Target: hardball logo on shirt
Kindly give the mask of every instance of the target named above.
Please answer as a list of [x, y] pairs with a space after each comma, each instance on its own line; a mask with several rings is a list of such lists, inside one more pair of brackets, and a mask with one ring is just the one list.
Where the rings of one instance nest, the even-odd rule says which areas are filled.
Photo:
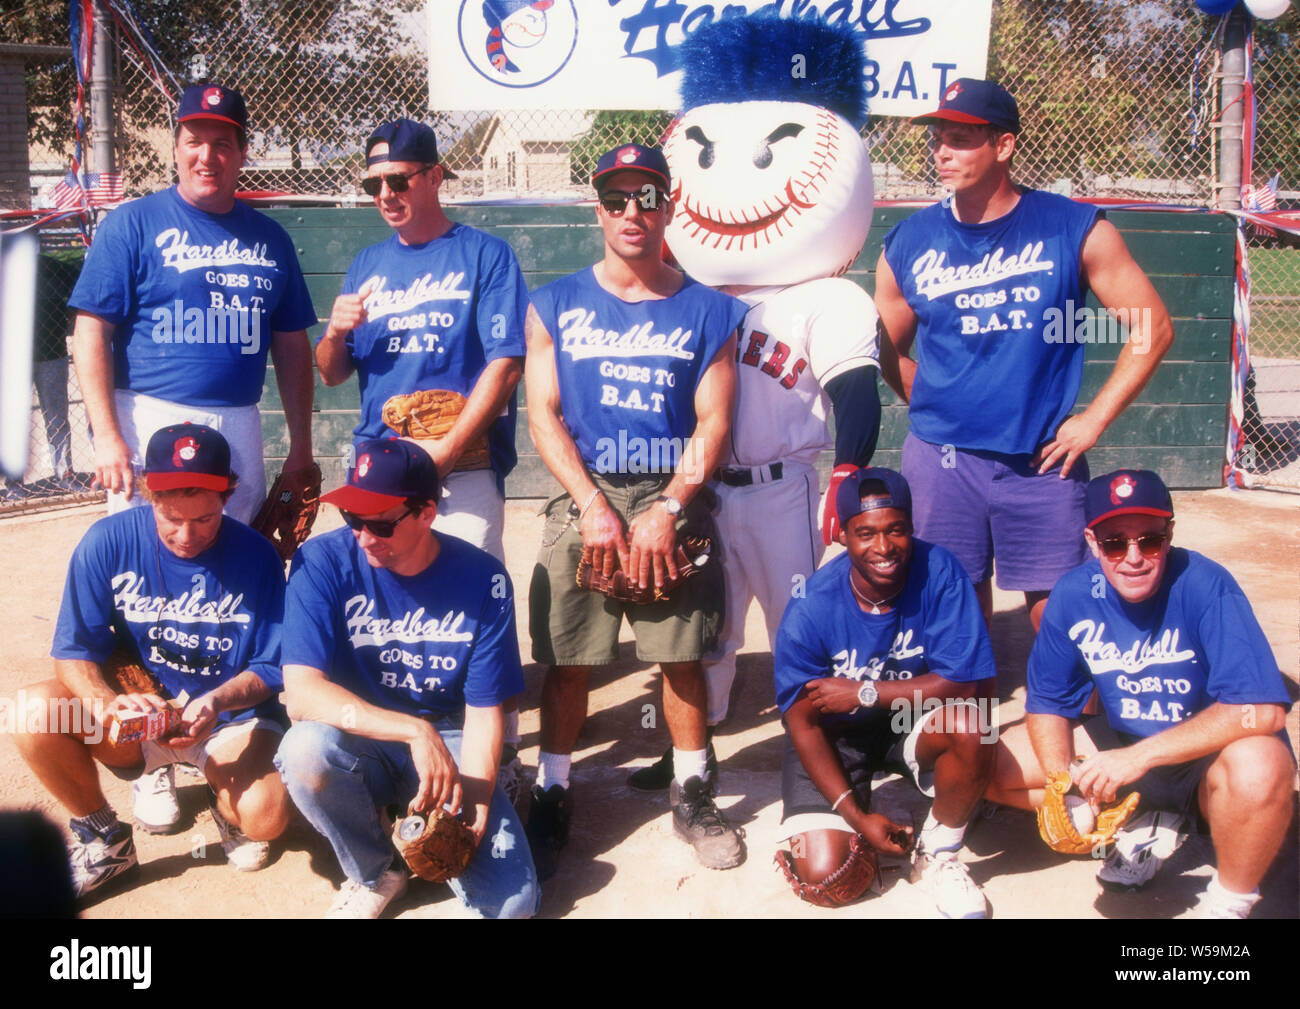
[[886, 662], [891, 659], [898, 661], [924, 656], [924, 646], [911, 644], [915, 633], [911, 628], [898, 633], [885, 655], [873, 655], [868, 657], [864, 664], [858, 665], [858, 649], [843, 649], [832, 656], [832, 675], [859, 681], [866, 679], [879, 680], [909, 679], [913, 675], [911, 671], [904, 669], [886, 669]]
[[186, 306], [179, 298], [171, 304], [154, 307], [151, 314], [151, 339], [159, 345], [198, 344], [239, 346], [241, 354], [252, 355], [259, 353], [262, 346], [261, 337], [262, 313], [260, 308], [261, 298], [250, 298], [255, 307], [246, 309], [242, 304], [226, 306], [208, 305], [204, 307]]
[[188, 436], [175, 441], [172, 462], [174, 466], [181, 467], [195, 458], [198, 448], [198, 441], [192, 437]]
[[1110, 500], [1112, 504], [1117, 506], [1123, 504], [1134, 492], [1136, 488], [1136, 481], [1132, 476], [1125, 474], [1114, 479], [1110, 486]]
[[1116, 672], [1131, 673], [1139, 672], [1150, 666], [1176, 664], [1196, 659], [1196, 652], [1191, 649], [1179, 649], [1179, 629], [1166, 629], [1154, 643], [1149, 638], [1135, 642], [1123, 651], [1119, 645], [1104, 639], [1106, 624], [1085, 618], [1069, 628], [1068, 637], [1077, 643], [1080, 652], [1094, 677]]
[[948, 266], [946, 253], [930, 248], [913, 261], [912, 272], [915, 278], [917, 293], [932, 300], [957, 291], [994, 285], [1013, 277], [1052, 271], [1055, 266], [1054, 261], [1042, 259], [1044, 242], [1040, 241], [1026, 244], [1018, 254], [1008, 256], [1001, 246], [986, 255], [976, 263], [958, 266]]
[[[388, 277], [375, 275], [367, 279], [361, 286], [370, 286], [370, 292], [364, 302], [368, 317], [372, 320], [396, 313], [403, 313], [429, 302], [438, 301], [457, 301], [468, 302], [472, 292], [463, 286], [465, 272], [449, 272], [439, 281], [434, 281], [432, 274], [427, 273], [413, 281], [407, 288], [387, 289]], [[449, 316], [449, 321], [441, 322], [445, 327], [455, 323]]]
[[236, 595], [227, 593], [216, 599], [207, 599], [201, 589], [184, 593], [177, 598], [147, 595], [144, 577], [132, 571], [125, 571], [113, 577], [110, 584], [114, 594], [114, 606], [129, 623], [154, 623], [162, 619], [187, 624], [201, 623], [222, 624], [230, 623], [247, 624], [251, 622], [251, 614], [239, 611], [245, 598], [242, 592]]
[[688, 361], [695, 360], [695, 352], [685, 348], [693, 337], [693, 330], [677, 327], [669, 334], [653, 332], [653, 322], [648, 320], [623, 332], [602, 329], [594, 325], [596, 312], [580, 307], [565, 311], [557, 318], [561, 339], [561, 350], [575, 361], [599, 357], [633, 358], [638, 357], [668, 357]]
[[[238, 238], [230, 238], [215, 245], [202, 244], [196, 245], [190, 243], [188, 232], [177, 228], [167, 228], [156, 237], [155, 244], [161, 251], [164, 266], [185, 273], [193, 269], [220, 266], [277, 267], [277, 261], [267, 256], [267, 243], [255, 243], [250, 247], [241, 247]], [[267, 278], [254, 278], [263, 281]]]
[[364, 595], [357, 595], [347, 600], [344, 607], [348, 637], [354, 648], [369, 646], [381, 646], [391, 643], [447, 642], [460, 643], [473, 642], [472, 630], [462, 629], [466, 619], [465, 613], [449, 611], [441, 617], [427, 615], [423, 606], [396, 619], [375, 617], [376, 602]]

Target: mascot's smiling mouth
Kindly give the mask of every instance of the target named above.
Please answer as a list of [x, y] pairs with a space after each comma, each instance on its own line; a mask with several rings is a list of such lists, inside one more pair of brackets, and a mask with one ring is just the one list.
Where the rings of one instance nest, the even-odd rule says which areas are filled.
[[[695, 228], [689, 232], [689, 237], [706, 243], [710, 235], [716, 236], [712, 247], [730, 249], [739, 238], [739, 248], [743, 249], [746, 238], [752, 237], [756, 248], [761, 238], [766, 243], [771, 241], [767, 236], [768, 229], [775, 228], [777, 235], [783, 234], [781, 226], [816, 205], [798, 197], [794, 190], [794, 179], [789, 179], [785, 186], [784, 193], [744, 209], [728, 210], [720, 208], [698, 208], [692, 205], [689, 195], [682, 206]], [[679, 181], [673, 196], [674, 202], [681, 200], [681, 185]], [[720, 213], [730, 215], [731, 221], [720, 220], [710, 215]], [[771, 206], [774, 199], [776, 203], [776, 210]]]

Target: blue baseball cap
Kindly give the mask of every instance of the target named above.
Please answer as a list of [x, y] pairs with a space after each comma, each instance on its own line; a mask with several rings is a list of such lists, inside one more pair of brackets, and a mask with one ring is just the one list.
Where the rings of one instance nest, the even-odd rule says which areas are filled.
[[660, 149], [636, 144], [626, 144], [609, 150], [600, 156], [590, 182], [599, 194], [603, 189], [602, 179], [621, 171], [638, 172], [649, 176], [661, 184], [665, 192], [671, 191], [670, 171], [665, 157]]
[[911, 123], [926, 125], [942, 120], [964, 123], [991, 125], [1016, 135], [1021, 131], [1018, 106], [1014, 97], [1002, 86], [996, 82], [972, 78], [959, 78], [951, 83], [945, 91], [937, 110], [911, 119]]
[[436, 467], [430, 455], [414, 444], [397, 438], [383, 438], [358, 442], [354, 451], [355, 463], [348, 471], [346, 485], [321, 496], [321, 500], [334, 505], [342, 510], [363, 516], [377, 514], [403, 503], [409, 498], [426, 498], [438, 501], [440, 484]]
[[188, 488], [198, 488], [221, 492], [228, 489], [232, 480], [230, 448], [225, 438], [218, 432], [205, 426], [187, 422], [165, 427], [155, 432], [148, 442], [143, 473], [146, 487], [151, 491], [164, 491]]
[[242, 138], [247, 135], [248, 118], [245, 102], [239, 91], [217, 84], [192, 84], [183, 91], [177, 110], [176, 119], [178, 124], [193, 120], [205, 119], [228, 123], [239, 129]]
[[[366, 140], [364, 150], [367, 166], [390, 161], [406, 161], [430, 164], [441, 164], [434, 130], [427, 125], [407, 118], [399, 118], [376, 128]], [[388, 144], [388, 151], [384, 154], [372, 156], [370, 151], [381, 142]], [[443, 178], [456, 179], [457, 175], [443, 164]]]
[[[911, 516], [912, 506], [909, 484], [899, 472], [881, 467], [867, 467], [859, 469], [845, 477], [839, 486], [836, 497], [836, 509], [841, 526], [846, 526], [849, 519], [859, 514], [885, 508], [899, 508]], [[862, 499], [865, 485], [874, 481], [884, 485], [885, 497], [865, 502]]]
[[1153, 471], [1145, 470], [1121, 469], [1092, 479], [1086, 487], [1085, 512], [1086, 527], [1091, 528], [1112, 517], [1129, 514], [1151, 515], [1172, 518], [1174, 513], [1170, 494], [1161, 477]]

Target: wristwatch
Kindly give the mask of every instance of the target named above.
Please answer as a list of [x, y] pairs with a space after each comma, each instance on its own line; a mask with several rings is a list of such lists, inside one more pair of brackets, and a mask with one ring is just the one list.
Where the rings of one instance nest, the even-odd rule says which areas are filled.
[[861, 684], [858, 690], [857, 697], [859, 705], [859, 710], [862, 708], [871, 708], [875, 706], [879, 695], [877, 687], [874, 681], [870, 680], [864, 680]]
[[683, 506], [679, 500], [667, 495], [660, 495], [655, 499], [656, 503], [662, 502], [670, 515], [675, 518], [681, 513]]

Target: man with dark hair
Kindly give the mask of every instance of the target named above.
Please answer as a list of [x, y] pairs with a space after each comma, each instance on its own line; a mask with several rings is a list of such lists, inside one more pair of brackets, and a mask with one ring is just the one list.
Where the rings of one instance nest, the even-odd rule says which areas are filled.
[[523, 690], [511, 582], [500, 560], [458, 538], [434, 530], [440, 481], [432, 457], [407, 441], [391, 438], [360, 441], [346, 484], [321, 498], [339, 508], [348, 527], [307, 540], [295, 557], [289, 578], [284, 655], [286, 702], [294, 722], [276, 758], [295, 804], [331, 845], [347, 877], [327, 917], [375, 918], [408, 887], [406, 871], [390, 867], [395, 853], [381, 819], [381, 808], [396, 804], [418, 814], [443, 807], [462, 816], [478, 844], [472, 862], [449, 884], [468, 910], [485, 917], [529, 917], [538, 911], [540, 892], [520, 821], [504, 791], [496, 783], [504, 733], [503, 703]]
[[[283, 568], [271, 543], [221, 510], [237, 484], [228, 446], [220, 434], [202, 425], [180, 424], [155, 431], [147, 447], [143, 480], [150, 507], [129, 509], [98, 520], [78, 545], [71, 560], [52, 650], [56, 678], [26, 689], [27, 702], [48, 712], [46, 731], [18, 734], [19, 751], [49, 791], [71, 812], [73, 876], [79, 898], [138, 865], [130, 826], [119, 821], [99, 785], [95, 761], [122, 778], [135, 779], [135, 817], [149, 832], [173, 832], [181, 818], [171, 787], [171, 765], [184, 762], [196, 766], [211, 787], [211, 810], [229, 861], [242, 871], [264, 867], [272, 841], [288, 823], [288, 797], [271, 763], [283, 729], [283, 710], [275, 699], [281, 687], [279, 655], [284, 593]], [[164, 710], [172, 700], [182, 706], [178, 730], [162, 739], [112, 743], [103, 733], [110, 717]], [[142, 665], [162, 687], [157, 693], [119, 693], [106, 679], [103, 666], [115, 652]], [[154, 791], [155, 770], [168, 787]]]

